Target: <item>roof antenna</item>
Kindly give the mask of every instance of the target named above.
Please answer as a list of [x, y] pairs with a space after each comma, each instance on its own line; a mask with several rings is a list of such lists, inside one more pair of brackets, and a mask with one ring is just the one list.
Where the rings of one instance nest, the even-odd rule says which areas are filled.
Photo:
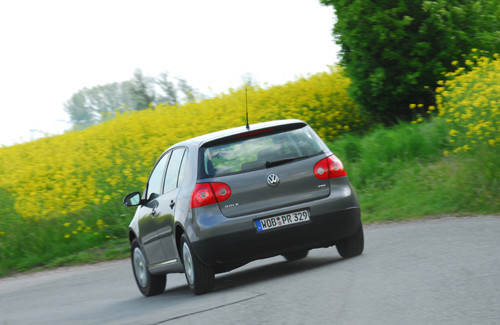
[[246, 102], [246, 126], [247, 130], [250, 130], [248, 115], [248, 92], [246, 87], [245, 86]]

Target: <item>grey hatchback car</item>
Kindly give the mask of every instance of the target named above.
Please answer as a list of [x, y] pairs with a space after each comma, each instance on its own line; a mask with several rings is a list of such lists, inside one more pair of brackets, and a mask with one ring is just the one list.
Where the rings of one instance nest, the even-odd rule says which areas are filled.
[[341, 162], [329, 149], [308, 124], [299, 120], [281, 120], [250, 125], [212, 133], [178, 143], [168, 149], [160, 156], [151, 173], [144, 193], [134, 192], [124, 198], [124, 206], [138, 206], [129, 228], [133, 273], [139, 289], [146, 297], [164, 292], [167, 273], [185, 273], [188, 285], [195, 295], [213, 291], [215, 274], [229, 271], [254, 260], [280, 255], [289, 260], [304, 258], [310, 249], [335, 245], [340, 255], [345, 258], [361, 254], [365, 245], [358, 200]]

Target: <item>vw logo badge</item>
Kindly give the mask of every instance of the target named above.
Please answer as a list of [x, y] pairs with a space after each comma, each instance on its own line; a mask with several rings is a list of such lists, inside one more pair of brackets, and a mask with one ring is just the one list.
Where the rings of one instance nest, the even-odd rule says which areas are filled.
[[278, 186], [280, 182], [278, 175], [274, 174], [269, 174], [267, 177], [267, 184], [272, 187]]

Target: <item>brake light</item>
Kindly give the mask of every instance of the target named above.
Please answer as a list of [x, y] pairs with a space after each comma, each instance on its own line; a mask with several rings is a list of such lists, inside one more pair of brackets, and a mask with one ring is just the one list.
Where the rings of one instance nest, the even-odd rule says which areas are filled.
[[196, 184], [195, 188], [192, 195], [191, 202], [191, 208], [195, 208], [219, 202], [219, 203], [224, 201], [228, 199], [231, 195], [231, 189], [227, 184], [215, 182], [210, 183], [202, 183]]
[[271, 132], [275, 129], [273, 128], [265, 128], [267, 129], [263, 129], [252, 131], [247, 132], [240, 134], [237, 135], [237, 138], [243, 138], [252, 136], [257, 135], [262, 133]]
[[316, 177], [320, 179], [324, 179], [335, 178], [344, 176], [348, 176], [342, 164], [342, 163], [334, 154], [328, 157], [321, 160], [316, 163], [313, 170]]

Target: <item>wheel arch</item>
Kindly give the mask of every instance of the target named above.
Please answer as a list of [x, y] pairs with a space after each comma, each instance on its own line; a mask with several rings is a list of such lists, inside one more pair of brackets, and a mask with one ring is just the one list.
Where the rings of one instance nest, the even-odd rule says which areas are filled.
[[176, 248], [180, 258], [182, 259], [181, 242], [181, 238], [182, 236], [185, 232], [184, 228], [179, 224], [177, 224], [175, 228], [175, 238]]
[[133, 230], [131, 229], [129, 229], [128, 235], [129, 239], [129, 243], [131, 244], [133, 240], [137, 238], [137, 236]]

